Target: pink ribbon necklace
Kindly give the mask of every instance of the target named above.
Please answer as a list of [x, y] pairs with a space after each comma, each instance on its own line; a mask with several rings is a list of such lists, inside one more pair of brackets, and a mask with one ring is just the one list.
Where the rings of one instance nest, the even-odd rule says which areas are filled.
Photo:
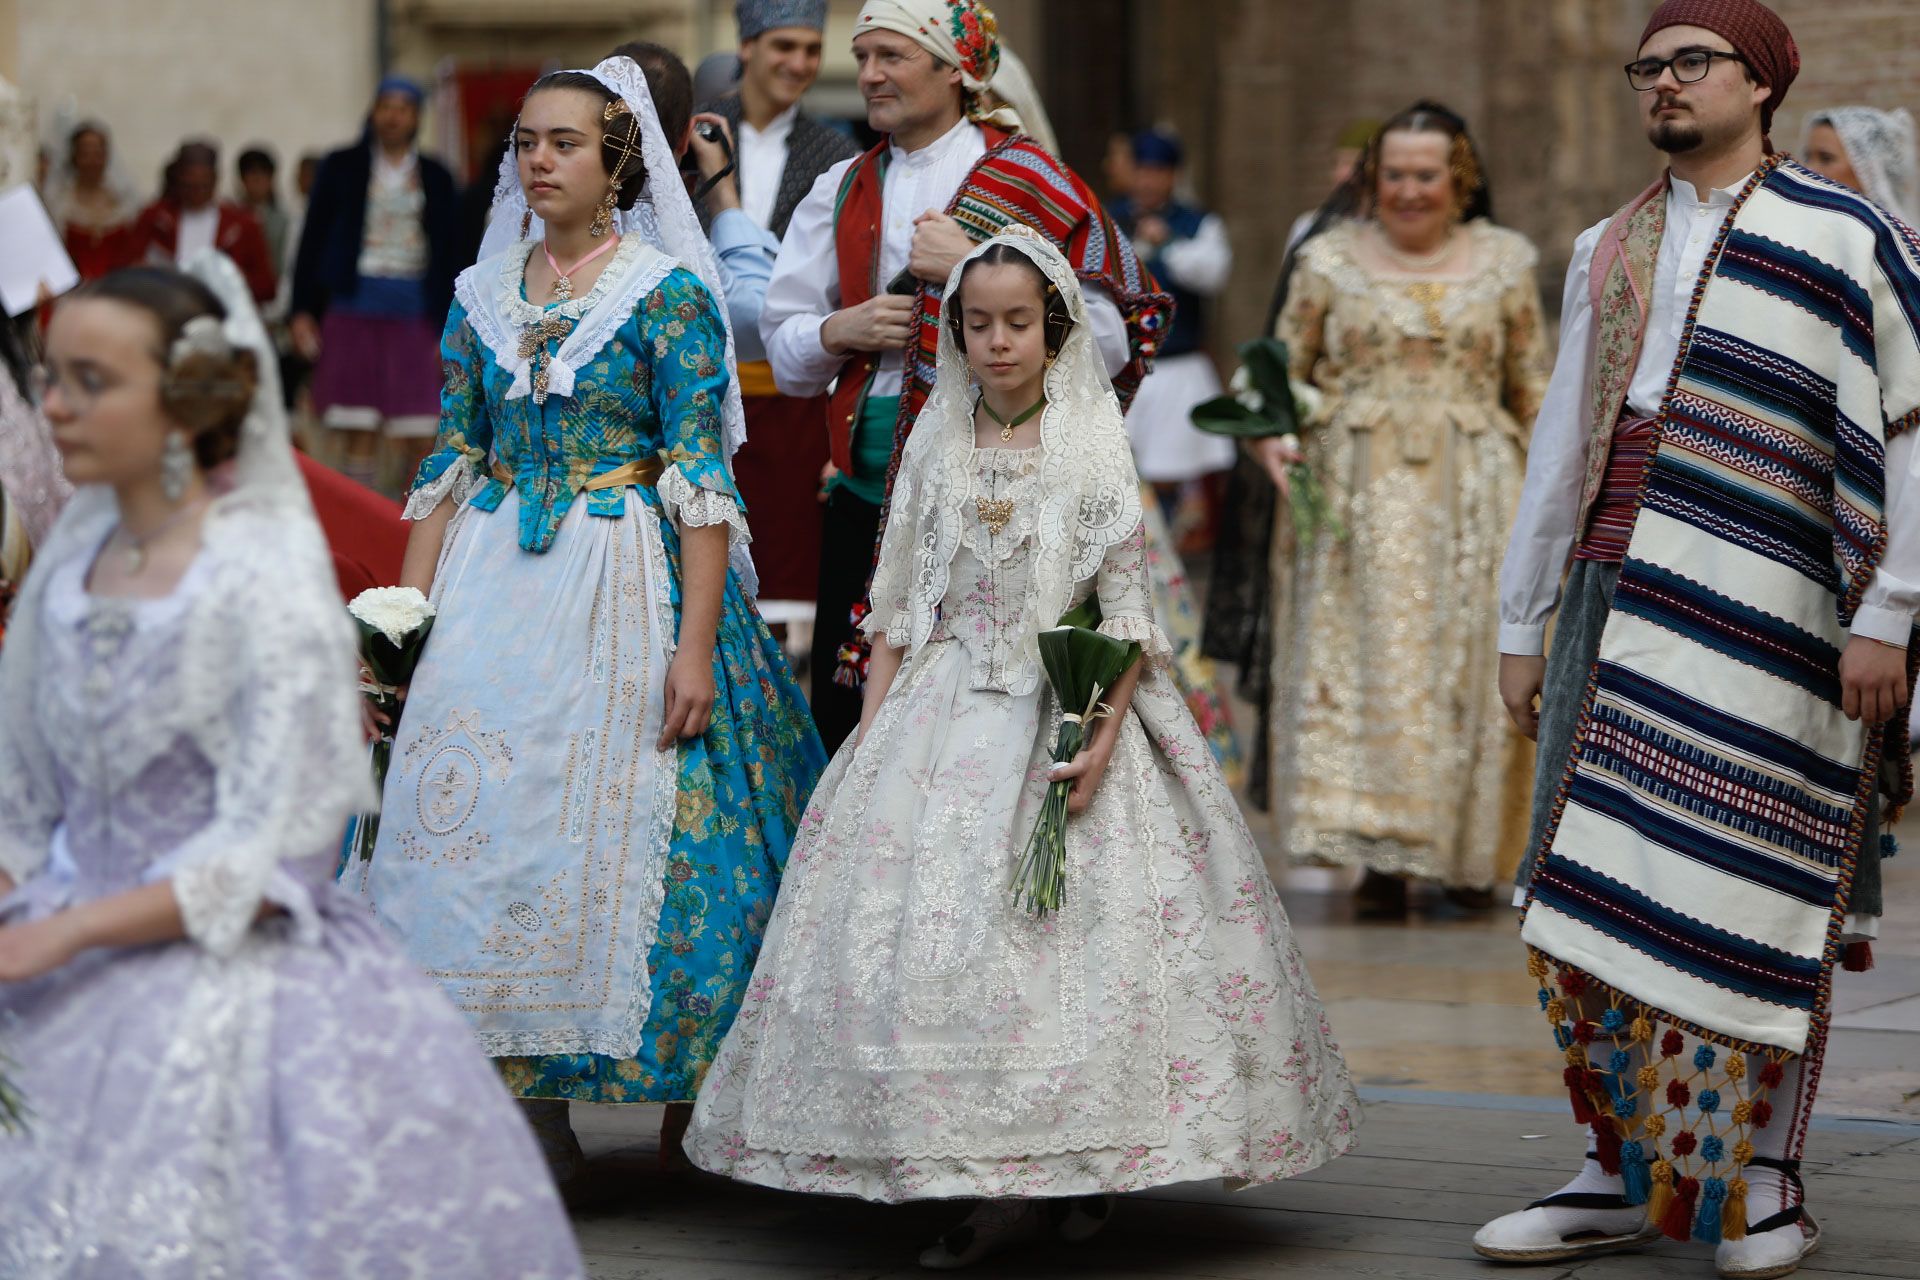
[[567, 301], [573, 298], [573, 288], [571, 278], [573, 274], [610, 251], [619, 243], [620, 237], [616, 235], [607, 239], [564, 271], [560, 267], [543, 238], [542, 248], [545, 258], [555, 275], [554, 294], [557, 301]]

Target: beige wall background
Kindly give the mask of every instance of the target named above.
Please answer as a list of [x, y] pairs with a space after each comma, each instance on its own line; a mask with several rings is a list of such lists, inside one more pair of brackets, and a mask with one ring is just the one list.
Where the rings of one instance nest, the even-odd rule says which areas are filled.
[[157, 191], [159, 169], [183, 136], [208, 135], [222, 143], [223, 167], [247, 143], [265, 139], [287, 161], [301, 151], [337, 145], [357, 129], [375, 78], [375, 25], [373, 0], [0, 0], [0, 71], [34, 95], [43, 139], [56, 139], [81, 118], [99, 118], [113, 134], [119, 168], [138, 193]]

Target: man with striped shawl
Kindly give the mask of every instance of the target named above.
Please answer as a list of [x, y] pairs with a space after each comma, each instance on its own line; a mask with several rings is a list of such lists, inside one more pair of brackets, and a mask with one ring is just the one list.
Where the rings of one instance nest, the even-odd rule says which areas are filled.
[[[1787, 27], [1757, 0], [1668, 0], [1656, 11], [1626, 72], [1669, 174], [1579, 240], [1568, 274], [1559, 360], [1538, 421], [1502, 581], [1501, 692], [1515, 720], [1540, 740], [1532, 855], [1522, 873], [1523, 937], [1578, 1122], [1588, 1126], [1586, 1164], [1562, 1190], [1480, 1229], [1475, 1250], [1503, 1262], [1559, 1262], [1668, 1236], [1714, 1242], [1721, 1276], [1785, 1276], [1819, 1243], [1819, 1226], [1803, 1207], [1798, 1164], [1830, 1024], [1833, 969], [1878, 928], [1880, 832], [1912, 790], [1903, 731], [1914, 615], [1920, 608], [1920, 493], [1914, 492], [1914, 422], [1920, 418], [1920, 250], [1911, 231], [1868, 201], [1773, 152], [1766, 131], [1799, 66]], [[1542, 658], [1546, 621], [1559, 609], [1552, 651]]]
[[866, 0], [856, 21], [853, 47], [870, 126], [886, 136], [872, 149], [823, 173], [792, 216], [766, 295], [760, 324], [775, 382], [783, 395], [811, 397], [832, 388], [828, 417], [833, 469], [826, 493], [810, 706], [830, 752], [859, 724], [865, 645], [855, 641], [851, 615], [863, 604], [892, 470], [934, 379], [942, 288], [954, 264], [1013, 221], [1032, 227], [1063, 251], [1083, 283], [1091, 329], [1124, 409], [1146, 371], [1173, 309], [1089, 187], [1025, 131], [1010, 110], [988, 111], [986, 97], [1000, 60], [996, 18], [979, 0]]

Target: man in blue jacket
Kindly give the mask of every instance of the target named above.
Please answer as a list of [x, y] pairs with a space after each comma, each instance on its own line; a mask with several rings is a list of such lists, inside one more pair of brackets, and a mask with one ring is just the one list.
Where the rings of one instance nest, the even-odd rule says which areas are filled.
[[298, 352], [316, 362], [312, 387], [313, 405], [330, 431], [342, 471], [357, 481], [393, 492], [404, 487], [435, 436], [439, 402], [439, 339], [459, 268], [458, 190], [447, 168], [416, 150], [423, 94], [418, 85], [397, 75], [381, 82], [360, 140], [325, 157], [314, 184], [294, 268], [289, 325]]

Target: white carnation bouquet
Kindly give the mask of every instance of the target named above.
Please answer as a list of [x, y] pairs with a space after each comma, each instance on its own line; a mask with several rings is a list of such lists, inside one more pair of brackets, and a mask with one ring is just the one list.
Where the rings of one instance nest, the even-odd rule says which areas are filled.
[[[410, 683], [434, 623], [435, 609], [425, 595], [413, 587], [378, 587], [361, 592], [347, 607], [359, 631], [363, 673], [361, 690], [385, 719], [371, 748], [376, 786], [383, 791], [393, 746], [393, 727], [397, 723], [405, 687]], [[352, 844], [360, 859], [370, 859], [378, 834], [378, 814], [366, 814], [357, 821]]]

